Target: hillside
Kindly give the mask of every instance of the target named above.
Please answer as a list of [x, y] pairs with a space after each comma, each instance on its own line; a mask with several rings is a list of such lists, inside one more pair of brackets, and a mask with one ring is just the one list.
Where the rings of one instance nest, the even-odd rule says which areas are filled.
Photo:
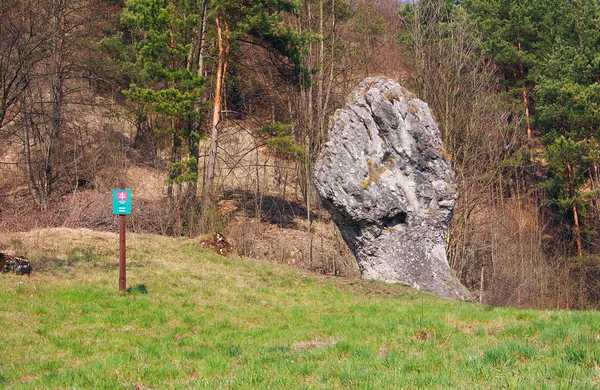
[[0, 5], [0, 233], [59, 227], [115, 231], [109, 196], [113, 188], [125, 187], [133, 190], [134, 207], [130, 222], [131, 232], [191, 237], [218, 232], [228, 237], [238, 255], [271, 260], [328, 275], [355, 277], [360, 272], [338, 229], [323, 209], [311, 179], [318, 156], [329, 138], [330, 120], [349, 94], [366, 77], [390, 77], [428, 104], [442, 136], [445, 156], [452, 162], [459, 194], [445, 245], [451, 269], [464, 286], [489, 305], [587, 310], [600, 308], [600, 70], [600, 2], [588, 0], [508, 1], [286, 0], [202, 1], [104, 0], [37, 1], [7, 0]]
[[236, 257], [224, 258], [201, 246], [200, 240], [141, 234], [128, 234], [128, 293], [118, 293], [118, 238], [112, 233], [60, 228], [0, 235], [0, 249], [26, 254], [35, 266], [31, 278], [0, 274], [0, 351], [0, 387], [15, 389], [66, 388], [116, 389], [245, 388], [590, 388], [600, 384], [600, 314], [596, 312], [542, 311], [511, 309], [441, 300], [398, 285], [320, 275], [265, 261]]

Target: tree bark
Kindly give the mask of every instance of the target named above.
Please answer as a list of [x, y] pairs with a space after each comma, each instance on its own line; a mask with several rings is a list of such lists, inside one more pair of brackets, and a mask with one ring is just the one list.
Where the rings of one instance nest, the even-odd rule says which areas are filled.
[[317, 113], [319, 120], [319, 130], [317, 139], [315, 143], [319, 148], [325, 137], [325, 129], [324, 92], [325, 68], [325, 44], [324, 39], [325, 35], [324, 28], [324, 0], [320, 0], [319, 5], [319, 32], [321, 36], [319, 51], [319, 68], [318, 79], [317, 102]]
[[36, 186], [35, 180], [33, 174], [31, 154], [30, 138], [31, 138], [29, 126], [26, 122], [23, 127], [24, 134], [23, 138], [24, 152], [25, 163], [27, 179], [29, 193], [37, 206], [41, 208], [41, 201]]
[[[583, 256], [581, 235], [578, 211], [574, 201], [572, 205], [572, 209], [574, 220], [574, 235], [578, 256], [581, 257]], [[569, 185], [569, 196], [574, 200], [576, 193], [573, 181], [573, 170], [571, 164], [567, 162], [567, 166]]]
[[41, 194], [41, 207], [44, 211], [47, 208], [55, 173], [54, 170], [54, 157], [57, 152], [56, 147], [59, 140], [62, 125], [63, 113], [65, 71], [64, 57], [64, 44], [65, 4], [63, 0], [55, 0], [54, 7], [53, 23], [55, 24], [56, 35], [52, 39], [52, 54], [53, 78], [51, 88], [51, 99], [50, 128], [47, 140], [45, 155], [45, 165], [43, 179], [43, 184]]
[[583, 256], [582, 247], [581, 233], [580, 229], [578, 213], [577, 208], [575, 204], [573, 204], [572, 207], [574, 218], [575, 238], [578, 256], [581, 257]]
[[[527, 144], [530, 149], [533, 147], [533, 140], [531, 124], [529, 105], [529, 100], [527, 90], [525, 83], [525, 74], [523, 64], [521, 60], [519, 63], [519, 68], [521, 79], [523, 83], [522, 88], [522, 94], [524, 106], [524, 113], [526, 122], [527, 132]], [[522, 46], [520, 41], [517, 44], [519, 52], [522, 52]]]
[[204, 53], [206, 37], [206, 25], [207, 9], [209, 0], [204, 0], [203, 3], [201, 18], [200, 39], [199, 45], [198, 68], [198, 75], [199, 77], [203, 76], [204, 70]]
[[[216, 81], [211, 134], [208, 165], [205, 180], [203, 192], [203, 212], [205, 213], [210, 209], [211, 205], [212, 190], [215, 173], [217, 157], [219, 131], [218, 127], [221, 119], [222, 101], [230, 49], [230, 42], [229, 29], [225, 15], [223, 13], [215, 18], [217, 30], [217, 41], [219, 54]], [[203, 217], [203, 225], [207, 219]], [[223, 27], [226, 31], [223, 35]]]
[[[199, 190], [200, 186], [198, 185], [200, 178], [199, 168], [201, 164], [201, 160], [200, 153], [202, 140], [200, 139], [194, 144], [189, 145], [191, 158], [195, 159], [196, 163], [192, 168], [192, 172], [196, 179], [189, 184], [188, 191], [188, 198], [195, 202], [197, 196], [200, 197]], [[203, 0], [201, 15], [199, 21], [200, 24], [198, 42], [198, 52], [197, 77], [204, 77], [204, 53], [206, 38], [206, 27], [207, 9], [209, 0]], [[201, 126], [202, 118], [201, 111], [206, 99], [204, 91], [199, 99], [199, 103], [194, 116], [191, 116], [188, 124], [188, 130], [191, 134], [194, 130], [197, 134], [201, 134]], [[192, 55], [191, 54], [188, 63], [188, 68], [191, 68]], [[194, 50], [191, 46], [190, 53]], [[204, 170], [203, 177], [206, 173], [206, 170]]]

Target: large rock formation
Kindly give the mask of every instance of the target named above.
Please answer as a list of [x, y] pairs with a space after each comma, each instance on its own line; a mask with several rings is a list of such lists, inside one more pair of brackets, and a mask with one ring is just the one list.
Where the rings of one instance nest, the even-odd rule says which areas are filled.
[[346, 107], [337, 111], [333, 119], [330, 137], [316, 164], [314, 171], [315, 185], [326, 207], [339, 227], [346, 242], [355, 254], [363, 278], [402, 283], [446, 298], [469, 299], [469, 293], [453, 276], [448, 264], [445, 246], [445, 237], [452, 214], [457, 193], [451, 168], [445, 157], [439, 130], [431, 116], [428, 105], [391, 80], [370, 78], [363, 81], [353, 93]]

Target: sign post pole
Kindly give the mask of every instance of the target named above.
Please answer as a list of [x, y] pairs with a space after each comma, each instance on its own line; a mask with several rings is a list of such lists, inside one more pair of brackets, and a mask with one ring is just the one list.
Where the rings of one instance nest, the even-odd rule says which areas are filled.
[[119, 289], [122, 293], [126, 291], [126, 215], [131, 214], [131, 190], [127, 189], [115, 189], [113, 192], [113, 214], [119, 215]]
[[126, 291], [126, 215], [119, 215], [120, 225], [120, 232], [119, 237], [120, 251], [119, 274], [119, 291], [123, 292]]

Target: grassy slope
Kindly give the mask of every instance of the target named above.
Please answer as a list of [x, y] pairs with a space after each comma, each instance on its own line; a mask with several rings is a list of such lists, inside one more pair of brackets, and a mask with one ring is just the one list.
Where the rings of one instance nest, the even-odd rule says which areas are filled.
[[21, 247], [40, 269], [31, 278], [0, 274], [0, 387], [15, 389], [64, 388], [168, 389], [173, 388], [488, 388], [591, 388], [600, 384], [600, 314], [593, 312], [534, 311], [499, 308], [441, 300], [406, 288], [373, 282], [330, 278], [257, 261], [220, 257], [200, 247], [198, 241], [146, 235], [128, 235], [128, 285], [132, 287], [127, 294], [118, 293], [118, 244], [116, 235], [82, 230], [54, 229], [0, 237], [0, 243]]

